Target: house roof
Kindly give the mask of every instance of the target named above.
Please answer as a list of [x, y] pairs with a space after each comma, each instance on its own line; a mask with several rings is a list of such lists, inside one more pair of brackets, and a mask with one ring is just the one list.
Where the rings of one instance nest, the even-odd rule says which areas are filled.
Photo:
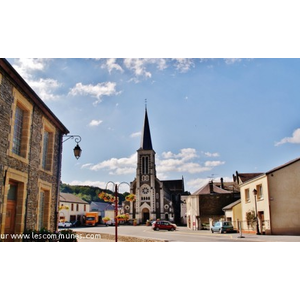
[[[211, 193], [210, 190], [210, 184], [212, 183], [209, 183], [202, 187], [194, 193], [191, 195], [206, 195]], [[231, 192], [218, 187], [213, 183], [212, 185], [213, 189], [213, 193], [220, 194], [230, 194]]]
[[110, 210], [114, 210], [115, 208], [115, 207], [108, 203], [98, 202], [91, 202], [91, 208], [92, 210], [96, 208], [99, 211]]
[[296, 158], [296, 159], [290, 161], [271, 170], [267, 172], [266, 173], [267, 176], [269, 174], [275, 172], [292, 164], [300, 160], [300, 158]]
[[254, 178], [259, 176], [263, 174], [264, 173], [238, 173], [239, 178], [242, 182], [243, 183]]
[[0, 60], [0, 66], [10, 78], [14, 83], [23, 93], [37, 105], [45, 115], [46, 116], [57, 126], [63, 134], [67, 134], [70, 132], [54, 114], [49, 108], [34, 91], [27, 83], [11, 65], [6, 59], [2, 58]]
[[223, 212], [225, 210], [231, 210], [232, 208], [240, 203], [241, 203], [241, 199], [238, 200], [228, 205], [223, 208]]
[[83, 204], [89, 204], [88, 202], [78, 197], [73, 194], [67, 193], [60, 193], [60, 202], [74, 203]]
[[[223, 182], [223, 189], [231, 192], [238, 193], [240, 192], [240, 188], [238, 184], [235, 182]], [[214, 182], [214, 184], [218, 187], [222, 188], [222, 182]]]

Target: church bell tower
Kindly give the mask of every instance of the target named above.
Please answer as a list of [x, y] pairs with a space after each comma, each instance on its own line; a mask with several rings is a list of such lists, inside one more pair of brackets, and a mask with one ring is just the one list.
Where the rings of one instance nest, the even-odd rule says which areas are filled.
[[156, 180], [155, 151], [153, 150], [148, 117], [147, 109], [145, 109], [144, 125], [142, 130], [141, 143], [140, 147], [137, 151], [137, 164], [135, 188], [136, 199], [135, 216], [139, 223], [144, 223], [148, 220], [156, 218], [155, 204], [157, 196], [156, 189]]

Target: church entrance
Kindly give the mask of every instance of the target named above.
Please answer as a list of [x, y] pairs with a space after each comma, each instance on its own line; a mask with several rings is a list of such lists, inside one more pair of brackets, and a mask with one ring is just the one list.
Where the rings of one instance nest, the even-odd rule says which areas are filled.
[[144, 208], [142, 211], [142, 223], [146, 223], [146, 221], [150, 219], [150, 213], [148, 208]]

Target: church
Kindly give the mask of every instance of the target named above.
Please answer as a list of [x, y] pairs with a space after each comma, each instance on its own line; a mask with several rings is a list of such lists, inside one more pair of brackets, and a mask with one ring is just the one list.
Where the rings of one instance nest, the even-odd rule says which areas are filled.
[[136, 177], [133, 182], [130, 183], [130, 192], [136, 196], [136, 201], [124, 201], [124, 209], [125, 213], [128, 213], [131, 219], [136, 219], [138, 224], [146, 223], [147, 220], [155, 220], [160, 219], [169, 220], [179, 225], [181, 222], [181, 214], [180, 210], [181, 206], [181, 196], [184, 192], [184, 182], [183, 178], [178, 180], [159, 180], [156, 175], [155, 152], [153, 148], [147, 111], [147, 107], [145, 110], [144, 124], [142, 132], [140, 148], [137, 151], [137, 162]]

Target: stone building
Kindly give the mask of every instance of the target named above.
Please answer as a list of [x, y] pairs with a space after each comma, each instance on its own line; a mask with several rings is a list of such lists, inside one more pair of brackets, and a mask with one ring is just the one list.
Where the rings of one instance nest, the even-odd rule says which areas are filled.
[[138, 223], [144, 223], [148, 220], [164, 219], [173, 221], [180, 225], [181, 219], [180, 211], [181, 203], [181, 196], [184, 191], [184, 183], [183, 179], [162, 181], [158, 179], [156, 175], [155, 152], [153, 149], [147, 110], [145, 110], [144, 124], [142, 134], [141, 145], [137, 152], [137, 168], [135, 180], [130, 184], [132, 193], [136, 195], [136, 201], [134, 202], [125, 201], [124, 206], [124, 212], [129, 214], [131, 218], [136, 219]]
[[42, 229], [55, 230], [57, 226], [58, 196], [61, 173], [62, 145], [62, 135], [70, 133], [67, 129], [24, 80], [5, 59], [0, 59], [0, 171], [3, 178], [0, 182], [0, 231], [2, 241], [9, 237], [14, 233], [19, 234], [29, 229], [36, 230]]
[[220, 183], [211, 181], [199, 189], [191, 195], [182, 197], [186, 204], [186, 209], [187, 227], [194, 230], [201, 230], [203, 226], [226, 217], [223, 208], [232, 203], [240, 199], [239, 186], [234, 182], [224, 182], [222, 177]]

